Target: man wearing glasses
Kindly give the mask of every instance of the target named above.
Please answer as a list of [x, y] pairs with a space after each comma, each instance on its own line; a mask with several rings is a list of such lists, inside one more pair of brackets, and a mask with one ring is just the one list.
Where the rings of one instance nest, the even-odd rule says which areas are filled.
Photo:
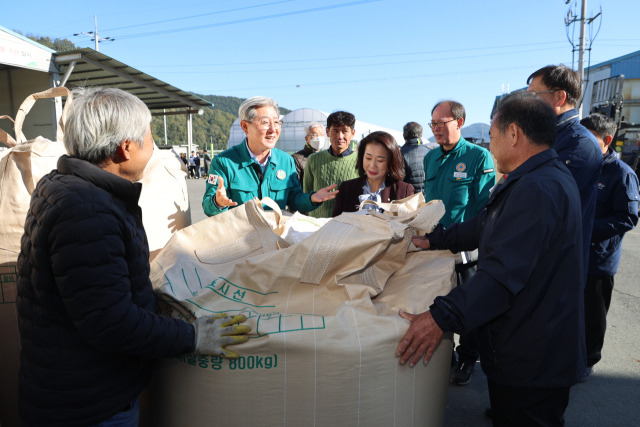
[[239, 116], [242, 128], [247, 136], [241, 144], [228, 149], [213, 158], [202, 203], [205, 214], [212, 216], [257, 197], [261, 199], [265, 197], [271, 198], [284, 210], [287, 206], [291, 212], [297, 211], [308, 212], [314, 210], [325, 201], [333, 199], [338, 192], [332, 192], [336, 185], [322, 188], [312, 194], [303, 192], [297, 174], [293, 158], [288, 154], [275, 148], [281, 129], [278, 105], [272, 98], [258, 96], [247, 99], [239, 108]]
[[597, 184], [601, 173], [603, 157], [598, 142], [592, 133], [580, 124], [579, 112], [575, 107], [581, 96], [582, 88], [581, 79], [578, 73], [563, 65], [555, 66], [551, 65], [542, 68], [531, 74], [527, 80], [528, 86], [527, 91], [538, 96], [553, 108], [557, 117], [556, 127], [557, 131], [557, 137], [554, 147], [560, 161], [568, 168], [576, 182], [580, 193], [582, 217], [584, 267], [588, 266], [591, 237], [594, 221], [597, 196]]
[[[464, 107], [456, 101], [444, 100], [435, 105], [431, 112], [432, 120], [429, 124], [439, 146], [426, 154], [423, 161], [425, 174], [424, 191], [426, 200], [441, 199], [447, 211], [440, 222], [445, 227], [462, 222], [478, 214], [489, 198], [490, 190], [495, 184], [494, 164], [489, 151], [464, 139], [461, 134], [461, 129], [464, 124], [466, 115]], [[456, 349], [458, 360], [450, 381], [458, 385], [469, 384], [478, 355], [475, 338], [469, 333], [460, 336], [459, 344]], [[477, 257], [476, 253], [462, 252], [463, 263], [456, 265], [459, 286], [463, 284], [475, 273]]]
[[488, 199], [490, 190], [495, 183], [495, 175], [493, 162], [489, 151], [464, 139], [461, 134], [461, 129], [464, 124], [466, 115], [464, 107], [456, 101], [446, 100], [435, 105], [431, 112], [432, 121], [428, 124], [431, 128], [439, 147], [428, 152], [424, 158], [425, 181], [424, 185], [425, 197], [427, 201], [437, 199], [442, 200], [447, 211], [440, 222], [446, 227], [453, 223], [459, 223], [477, 214]]
[[571, 175], [558, 159], [558, 155], [552, 148], [556, 137], [555, 114], [549, 105], [536, 96], [519, 91], [508, 95], [499, 106], [490, 128], [491, 148], [499, 172], [508, 175], [505, 181], [494, 189], [489, 200], [479, 215], [447, 229], [439, 226], [426, 236], [415, 236], [411, 239], [416, 246], [427, 249], [479, 248], [478, 271], [468, 282], [451, 290], [448, 295], [437, 297], [428, 311], [418, 314], [400, 311], [399, 315], [412, 323], [395, 351], [401, 362], [412, 367], [422, 361], [427, 363], [445, 333], [475, 331], [483, 370], [488, 381], [494, 426], [563, 426], [571, 389], [586, 367], [583, 300], [583, 280], [579, 191]]

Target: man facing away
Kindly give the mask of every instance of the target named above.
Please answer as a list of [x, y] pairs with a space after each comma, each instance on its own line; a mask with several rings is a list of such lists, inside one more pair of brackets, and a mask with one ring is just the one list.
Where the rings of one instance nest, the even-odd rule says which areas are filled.
[[325, 137], [324, 127], [319, 122], [315, 122], [305, 127], [305, 145], [302, 150], [297, 152], [292, 155], [294, 159], [297, 173], [300, 182], [303, 183], [304, 171], [308, 157], [312, 154], [322, 149], [324, 145]]
[[203, 155], [204, 171], [203, 178], [207, 178], [208, 177], [211, 160], [211, 158], [206, 149], [203, 150]]
[[424, 188], [424, 169], [423, 160], [429, 149], [422, 138], [423, 128], [418, 122], [408, 122], [403, 129], [403, 137], [406, 143], [400, 148], [404, 159], [405, 175], [404, 181], [413, 185], [416, 192], [423, 192]]
[[[466, 113], [463, 105], [452, 100], [438, 102], [432, 109], [432, 120], [429, 124], [440, 147], [433, 149], [426, 154], [423, 162], [425, 174], [424, 189], [426, 201], [437, 199], [442, 200], [445, 206], [446, 212], [440, 222], [445, 227], [461, 222], [476, 215], [489, 198], [490, 192], [495, 183], [495, 174], [493, 160], [489, 151], [464, 139], [460, 133], [465, 121]], [[478, 355], [473, 334], [461, 335], [456, 350], [458, 360], [451, 378], [452, 383], [463, 386], [470, 382]], [[455, 266], [459, 285], [465, 282], [475, 273], [476, 261], [474, 253], [463, 252], [461, 256], [463, 262]]]
[[[358, 154], [351, 149], [351, 140], [355, 134], [355, 126], [356, 120], [353, 114], [342, 111], [338, 111], [329, 115], [327, 119], [327, 133], [330, 139], [330, 149], [320, 151], [309, 156], [305, 169], [303, 187], [304, 192], [318, 191], [332, 184], [339, 185], [344, 181], [359, 177], [356, 166]], [[315, 210], [310, 212], [309, 215], [318, 218], [329, 218], [332, 214], [335, 200], [328, 200]]]
[[620, 262], [622, 242], [625, 233], [634, 228], [638, 222], [639, 181], [632, 168], [617, 158], [616, 154], [610, 146], [616, 132], [616, 125], [612, 120], [601, 114], [595, 113], [583, 119], [579, 122], [595, 136], [599, 144], [603, 157], [602, 171], [597, 186], [597, 199], [591, 241], [585, 296], [585, 331], [587, 351], [587, 369], [584, 374], [585, 379], [591, 372], [593, 366], [600, 360], [606, 328], [606, 316], [610, 305], [615, 276]]
[[570, 387], [578, 381], [586, 366], [584, 334], [584, 289], [580, 197], [575, 181], [552, 148], [556, 138], [555, 115], [550, 106], [535, 96], [520, 91], [510, 95], [503, 100], [491, 124], [491, 151], [495, 157], [499, 172], [509, 175], [506, 180], [495, 188], [481, 213], [470, 219], [445, 229], [441, 225], [425, 236], [412, 238], [417, 247], [459, 251], [478, 248], [478, 270], [469, 281], [451, 290], [448, 295], [436, 298], [429, 311], [416, 315], [400, 311], [400, 316], [412, 322], [395, 352], [402, 362], [414, 366], [423, 358], [426, 364], [446, 332], [464, 333], [475, 329], [482, 368], [487, 376], [494, 426], [540, 425], [559, 426], [564, 424], [564, 412], [568, 404]]

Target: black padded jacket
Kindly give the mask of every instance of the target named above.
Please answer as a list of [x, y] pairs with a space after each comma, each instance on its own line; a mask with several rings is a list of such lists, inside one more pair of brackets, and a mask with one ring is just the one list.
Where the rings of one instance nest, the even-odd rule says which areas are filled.
[[17, 303], [21, 344], [21, 365], [19, 379], [19, 408], [24, 426], [72, 426], [91, 425], [105, 420], [120, 412], [143, 390], [150, 379], [154, 358], [173, 356], [192, 351], [195, 339], [193, 326], [181, 320], [166, 318], [156, 314], [157, 307], [149, 277], [149, 251], [138, 201], [142, 185], [121, 178], [83, 160], [62, 156], [54, 170], [39, 181], [32, 197], [18, 260], [18, 294]]
[[425, 177], [423, 160], [429, 149], [425, 144], [424, 146], [425, 141], [421, 138], [413, 138], [408, 141], [400, 148], [404, 159], [405, 169], [405, 175], [404, 182], [406, 182], [413, 185], [416, 192], [424, 192], [424, 185]]

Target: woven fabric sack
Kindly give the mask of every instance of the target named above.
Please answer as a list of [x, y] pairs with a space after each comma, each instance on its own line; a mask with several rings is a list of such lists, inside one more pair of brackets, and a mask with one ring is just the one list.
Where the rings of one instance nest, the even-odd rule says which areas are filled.
[[401, 220], [382, 214], [346, 213], [334, 218], [306, 239], [290, 246], [279, 237], [287, 219], [276, 210], [264, 212], [263, 201], [255, 200], [177, 232], [152, 263], [151, 278], [166, 315], [188, 320], [217, 313], [245, 314], [253, 331], [250, 341], [237, 348], [242, 357], [234, 361], [211, 356], [190, 355], [161, 361], [149, 391], [151, 425], [167, 426], [178, 425], [203, 426], [212, 422], [242, 426], [269, 425], [298, 426], [443, 425], [452, 340], [444, 340], [429, 363], [411, 368], [399, 365], [394, 350], [409, 324], [396, 313], [401, 308], [414, 313], [425, 311], [437, 295], [446, 294], [454, 284], [453, 259], [448, 252], [408, 252], [410, 238], [416, 231], [409, 224], [417, 218], [431, 218], [431, 224], [421, 223], [419, 227], [432, 228], [445, 211], [441, 203], [431, 204]]
[[0, 159], [0, 344], [0, 414], [0, 425], [19, 425], [17, 397], [20, 342], [18, 333], [16, 300], [17, 296], [17, 285], [16, 264], [20, 248], [20, 243], [24, 230], [24, 225], [32, 194], [38, 181], [46, 174], [56, 167], [58, 158], [66, 153], [62, 140], [62, 126], [58, 124], [57, 141], [52, 141], [39, 136], [27, 141], [22, 132], [22, 126], [27, 115], [37, 100], [67, 95], [67, 102], [63, 114], [63, 118], [70, 104], [69, 92], [64, 86], [29, 95], [20, 106], [14, 124], [15, 139], [6, 132], [0, 132], [0, 141], [10, 147]]

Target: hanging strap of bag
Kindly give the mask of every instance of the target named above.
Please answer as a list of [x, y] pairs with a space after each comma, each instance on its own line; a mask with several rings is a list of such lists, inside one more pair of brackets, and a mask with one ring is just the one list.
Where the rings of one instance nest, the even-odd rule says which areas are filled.
[[68, 110], [71, 104], [72, 98], [70, 91], [65, 87], [54, 87], [41, 92], [35, 93], [27, 97], [20, 106], [15, 118], [14, 127], [14, 133], [16, 137], [17, 145], [28, 141], [22, 132], [22, 129], [26, 116], [38, 99], [43, 99], [67, 96], [67, 100], [63, 109], [61, 117], [57, 125], [57, 133], [56, 140], [61, 141], [63, 136], [64, 124]]
[[[7, 146], [11, 148], [17, 144], [16, 140], [4, 130], [0, 129], [0, 143], [2, 143]], [[10, 120], [15, 123], [13, 119], [9, 116], [5, 115], [1, 115], [0, 119], [6, 119]]]

